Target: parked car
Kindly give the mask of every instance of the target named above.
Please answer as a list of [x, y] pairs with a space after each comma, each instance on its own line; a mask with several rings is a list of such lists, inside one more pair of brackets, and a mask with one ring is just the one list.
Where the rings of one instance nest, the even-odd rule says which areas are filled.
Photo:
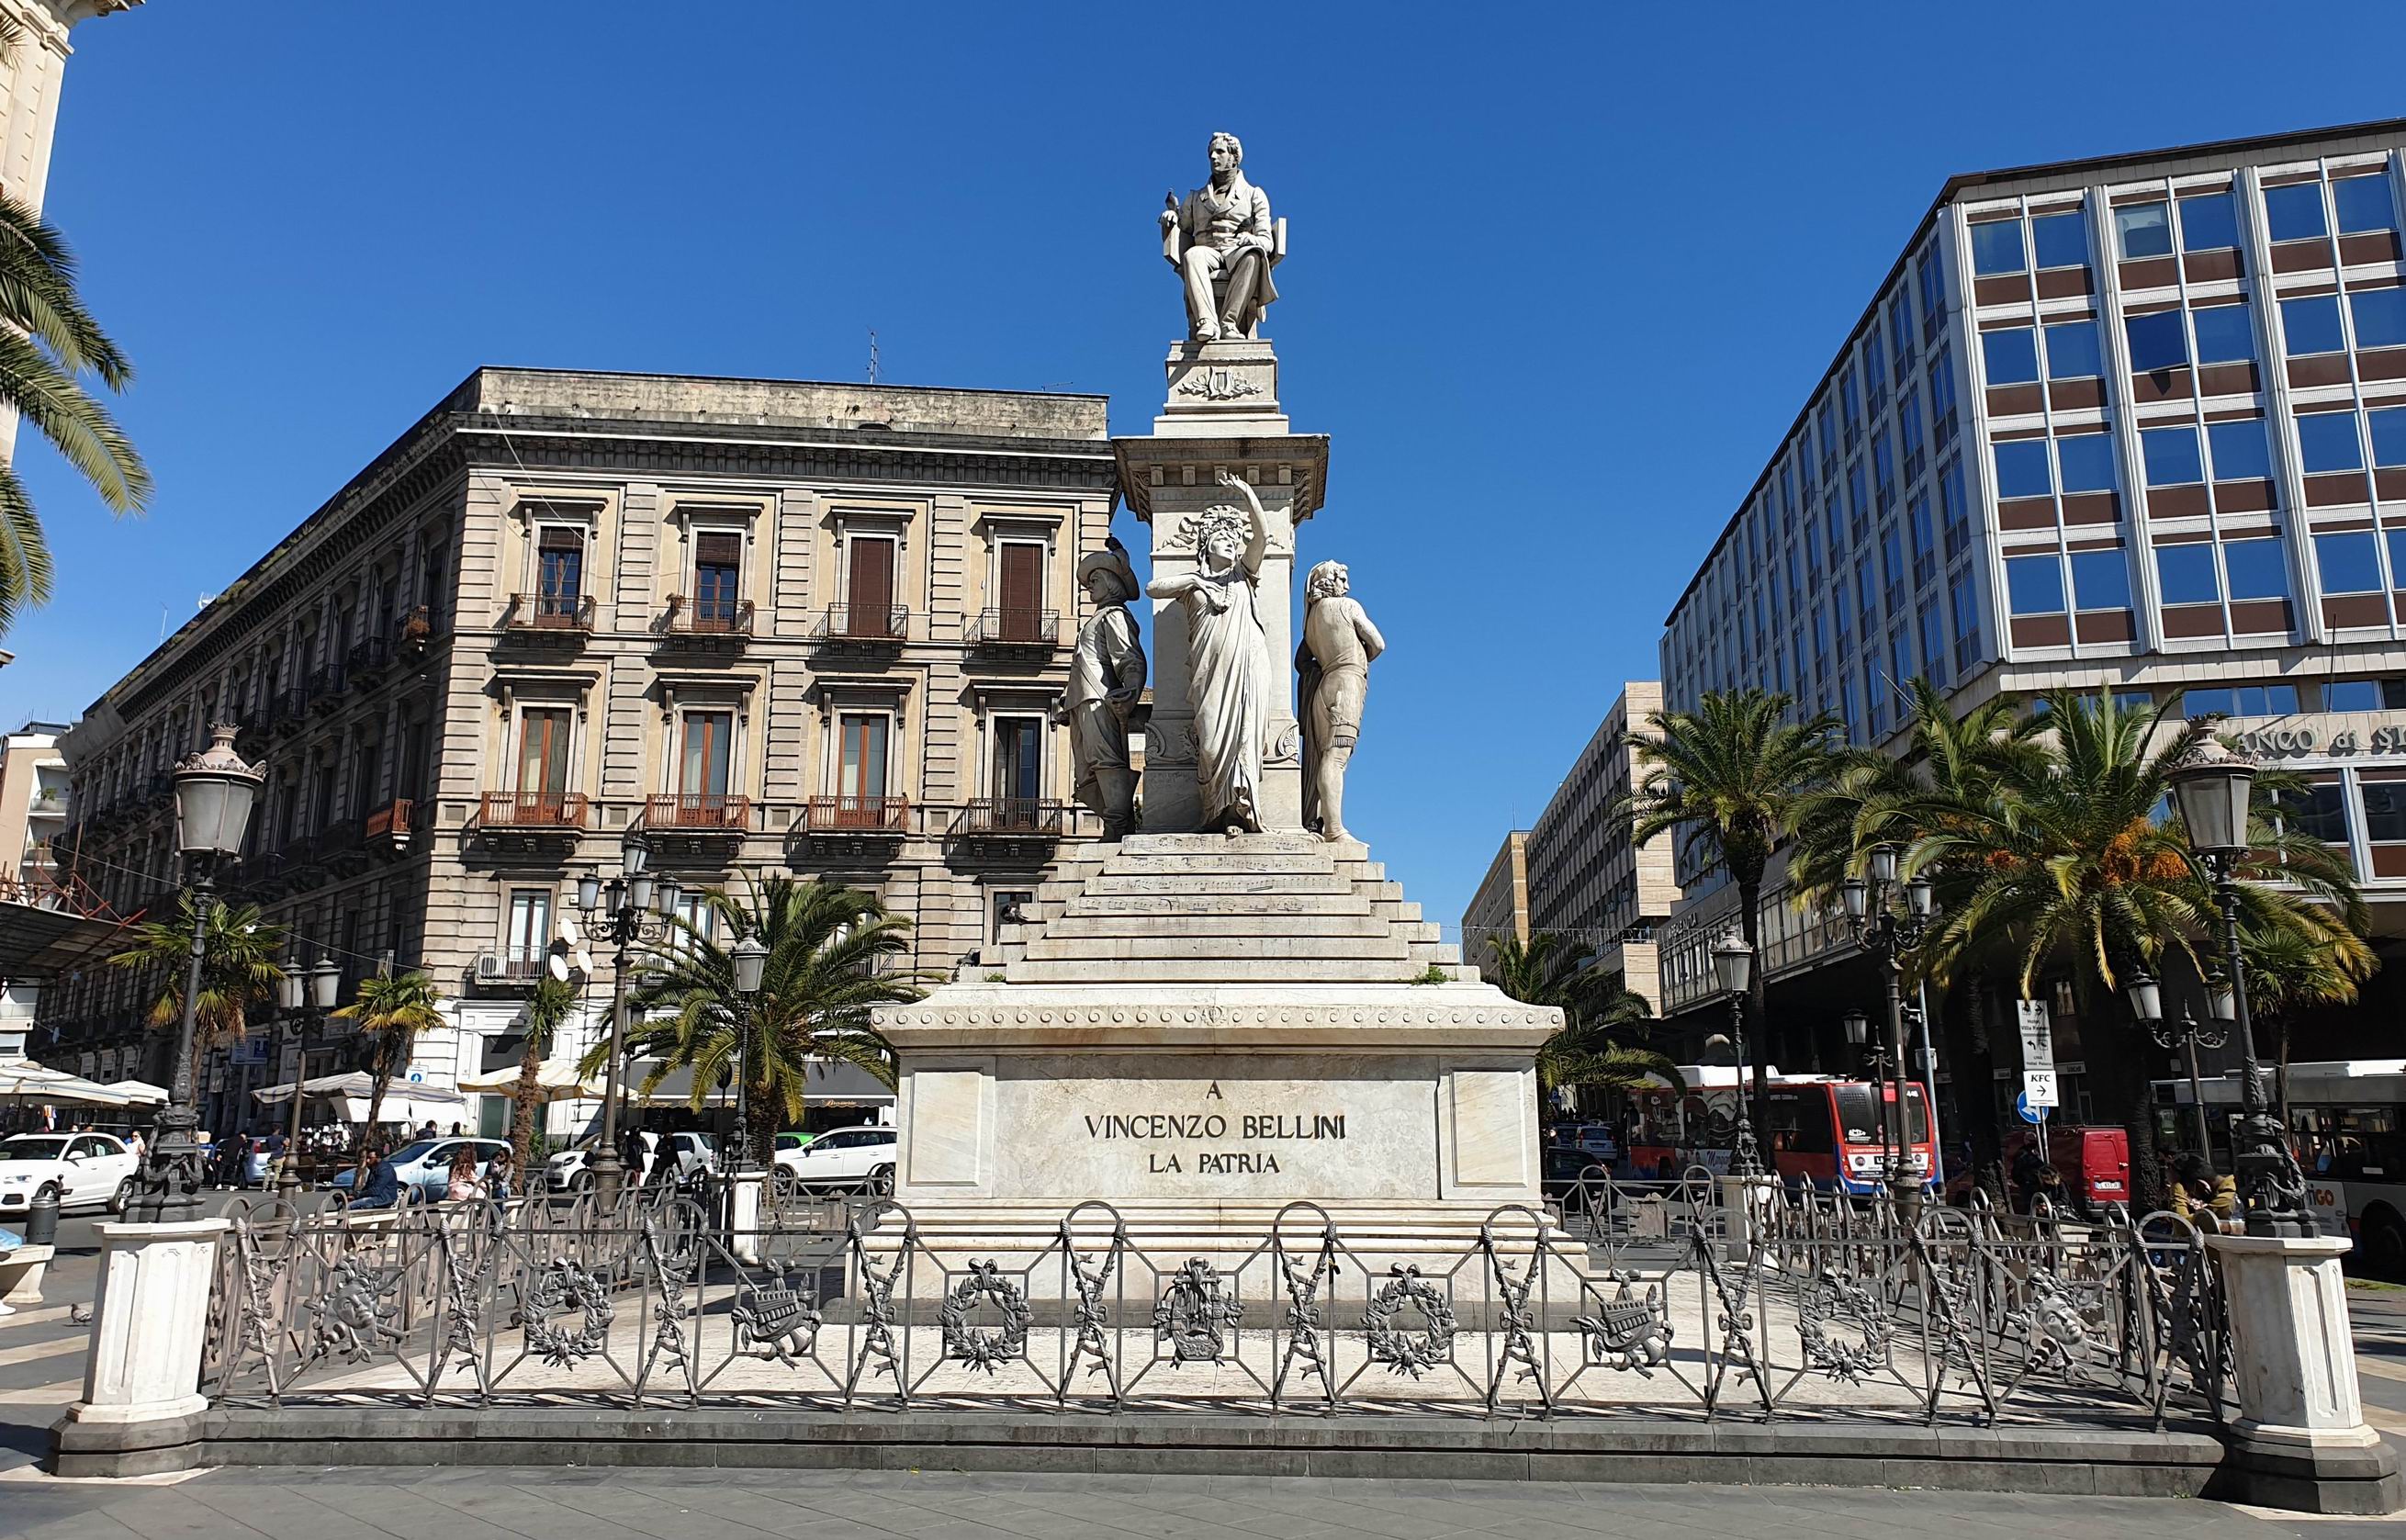
[[822, 1133], [806, 1144], [790, 1150], [779, 1148], [773, 1155], [780, 1186], [791, 1185], [810, 1191], [859, 1190], [882, 1195], [892, 1193], [899, 1143], [897, 1128], [885, 1125], [865, 1125]]
[[121, 1215], [132, 1203], [138, 1161], [124, 1142], [113, 1136], [92, 1133], [20, 1135], [0, 1142], [0, 1216], [24, 1214], [42, 1193], [54, 1194], [63, 1212], [74, 1208], [98, 1208]]
[[[679, 1131], [666, 1136], [646, 1129], [641, 1135], [653, 1161], [658, 1159], [659, 1142], [665, 1137], [675, 1153], [677, 1180], [686, 1180], [699, 1173], [716, 1171], [719, 1163], [714, 1137], [705, 1132]], [[555, 1193], [579, 1192], [590, 1187], [593, 1180], [589, 1161], [599, 1140], [598, 1132], [587, 1134], [566, 1149], [554, 1152], [545, 1164], [545, 1181], [548, 1190]]]
[[[510, 1148], [506, 1140], [445, 1137], [414, 1141], [389, 1155], [403, 1203], [441, 1201], [446, 1196], [452, 1163], [461, 1144], [474, 1147], [479, 1176], [486, 1175], [494, 1158], [507, 1159]], [[345, 1169], [330, 1184], [333, 1190], [348, 1197], [359, 1174], [356, 1166]]]
[[1604, 1208], [1609, 1201], [1611, 1174], [1608, 1164], [1589, 1149], [1566, 1145], [1550, 1145], [1541, 1151], [1542, 1168], [1541, 1190], [1544, 1196], [1559, 1207], [1565, 1216], [1582, 1213], [1592, 1208]]
[[781, 1131], [774, 1136], [773, 1151], [774, 1156], [781, 1156], [789, 1151], [798, 1151], [807, 1146], [817, 1137], [816, 1134], [799, 1131]]

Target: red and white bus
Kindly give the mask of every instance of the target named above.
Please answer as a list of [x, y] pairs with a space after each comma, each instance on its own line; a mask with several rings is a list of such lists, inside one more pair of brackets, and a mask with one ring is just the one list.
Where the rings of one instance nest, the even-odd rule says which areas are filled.
[[[1755, 1129], [1761, 1157], [1783, 1179], [1830, 1192], [1870, 1194], [1883, 1189], [1891, 1149], [1887, 1114], [1894, 1100], [1893, 1087], [1825, 1076], [1778, 1074], [1769, 1075], [1767, 1124]], [[1732, 1066], [1681, 1066], [1687, 1090], [1651, 1087], [1631, 1094], [1636, 1115], [1629, 1148], [1629, 1168], [1635, 1176], [1677, 1176], [1693, 1165], [1726, 1171], [1741, 1091], [1741, 1072]], [[1917, 1082], [1905, 1086], [1906, 1160], [1928, 1187], [1937, 1165], [1932, 1125], [1923, 1088]]]

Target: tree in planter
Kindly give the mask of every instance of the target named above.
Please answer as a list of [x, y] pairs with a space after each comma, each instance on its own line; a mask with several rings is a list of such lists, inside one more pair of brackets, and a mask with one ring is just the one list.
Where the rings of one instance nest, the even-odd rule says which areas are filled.
[[[286, 969], [276, 960], [286, 945], [286, 928], [264, 921], [257, 906], [213, 903], [205, 925], [201, 989], [195, 1009], [195, 1053], [240, 1042], [248, 1030], [248, 1010], [274, 999]], [[147, 921], [133, 927], [134, 943], [107, 959], [114, 968], [156, 970], [163, 982], [147, 1017], [153, 1027], [179, 1027], [195, 917], [192, 896], [181, 894], [175, 922]]]
[[[1737, 889], [1740, 934], [1761, 958], [1760, 897], [1764, 870], [1779, 839], [1793, 832], [1805, 796], [1826, 784], [1846, 761], [1835, 741], [1843, 726], [1826, 712], [1795, 723], [1785, 720], [1791, 699], [1783, 694], [1749, 689], [1703, 694], [1694, 712], [1656, 712], [1648, 718], [1648, 731], [1631, 731], [1625, 739], [1643, 769], [1636, 787], [1609, 815], [1633, 819], [1633, 842], [1640, 846], [1677, 829], [1680, 862], [1691, 872], [1724, 868]], [[1768, 1127], [1767, 1069], [1772, 1040], [1764, 1008], [1766, 968], [1753, 968], [1748, 1007], [1753, 1051], [1754, 1123]]]
[[520, 1064], [520, 1073], [512, 1095], [513, 1108], [511, 1142], [516, 1191], [530, 1192], [529, 1179], [533, 1167], [538, 1123], [537, 1110], [545, 1102], [539, 1075], [542, 1062], [549, 1054], [558, 1030], [577, 1002], [577, 990], [569, 982], [556, 979], [547, 970], [539, 978], [527, 1008], [528, 1035]]
[[365, 1052], [365, 1066], [371, 1076], [371, 1095], [361, 1150], [361, 1181], [364, 1181], [366, 1163], [391, 1078], [406, 1069], [411, 1049], [418, 1035], [444, 1024], [438, 1009], [443, 998], [426, 973], [414, 971], [398, 975], [381, 974], [363, 978], [357, 986], [353, 1002], [333, 1011], [333, 1015], [357, 1022]]
[[[679, 918], [667, 940], [644, 949], [643, 982], [630, 993], [628, 1053], [659, 1061], [643, 1083], [645, 1095], [679, 1067], [692, 1070], [692, 1108], [699, 1112], [723, 1077], [743, 1076], [755, 1165], [768, 1162], [777, 1129], [800, 1119], [811, 1061], [855, 1064], [889, 1087], [896, 1082], [891, 1048], [869, 1023], [872, 1007], [917, 1001], [936, 977], [890, 966], [909, 950], [909, 920], [887, 914], [874, 897], [822, 879], [805, 883], [780, 876], [757, 883], [741, 899], [719, 888], [705, 895], [712, 921], [705, 926]], [[759, 992], [748, 1001], [734, 989], [733, 940], [753, 934], [768, 948]], [[598, 1072], [607, 1055], [606, 1042], [586, 1055], [584, 1072]], [[751, 1012], [748, 1058], [743, 1053], [745, 1011]]]

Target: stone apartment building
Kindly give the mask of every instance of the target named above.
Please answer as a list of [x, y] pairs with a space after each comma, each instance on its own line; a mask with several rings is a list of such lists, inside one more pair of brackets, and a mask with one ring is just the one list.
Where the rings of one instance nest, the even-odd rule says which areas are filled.
[[[998, 914], [1035, 889], [1061, 844], [1100, 833], [1073, 804], [1065, 732], [1051, 723], [1079, 616], [1074, 564], [1107, 540], [1115, 488], [1103, 397], [482, 368], [92, 706], [63, 742], [74, 795], [62, 856], [121, 911], [172, 909], [177, 883], [168, 772], [219, 718], [240, 724], [239, 751], [268, 773], [246, 855], [223, 878], [231, 893], [291, 928], [302, 961], [330, 950], [351, 985], [384, 963], [431, 973], [457, 1028], [420, 1043], [410, 1075], [432, 1086], [516, 1057], [522, 1006], [586, 870], [611, 876], [631, 835], [691, 893], [771, 871], [829, 876], [874, 892], [914, 923], [913, 965], [946, 969], [987, 941]], [[160, 1037], [140, 1032], [141, 1007], [157, 984], [119, 972], [73, 978], [45, 994], [36, 1050], [71, 1067], [164, 1079]], [[205, 1079], [213, 1121], [238, 1122], [251, 1087], [290, 1078], [291, 1051], [263, 1028]], [[585, 1031], [607, 1001], [609, 952], [597, 949]]]

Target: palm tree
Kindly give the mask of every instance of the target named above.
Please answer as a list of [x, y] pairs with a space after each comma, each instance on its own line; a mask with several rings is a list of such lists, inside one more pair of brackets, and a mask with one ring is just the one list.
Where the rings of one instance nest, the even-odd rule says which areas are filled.
[[513, 1091], [512, 1157], [517, 1190], [525, 1193], [532, 1152], [537, 1107], [541, 1105], [540, 1066], [550, 1051], [558, 1029], [576, 1004], [577, 993], [573, 985], [545, 972], [539, 978], [527, 1008], [528, 1032], [517, 1081]]
[[[366, 1065], [373, 1081], [365, 1128], [371, 1136], [378, 1124], [389, 1081], [407, 1067], [410, 1050], [418, 1034], [445, 1024], [438, 1009], [443, 999], [429, 976], [420, 970], [398, 975], [380, 974], [363, 978], [357, 986], [353, 1002], [332, 1014], [357, 1022], [366, 1048]], [[364, 1180], [370, 1139], [362, 1138], [361, 1180]]]
[[2252, 1024], [2272, 1026], [2276, 1050], [2275, 1100], [2282, 1127], [2290, 1128], [2288, 1090], [2292, 1020], [2297, 1013], [2320, 1007], [2354, 1004], [2360, 985], [2379, 965], [2371, 948], [2342, 914], [2341, 925], [2242, 923], [2240, 947]]
[[[744, 899], [715, 888], [705, 895], [714, 924], [704, 926], [679, 918], [668, 940], [647, 948], [641, 962], [646, 976], [629, 999], [636, 1019], [626, 1033], [628, 1053], [659, 1061], [642, 1084], [646, 1095], [677, 1068], [691, 1070], [691, 1106], [699, 1112], [723, 1076], [743, 1075], [754, 1144], [750, 1158], [765, 1159], [778, 1126], [802, 1114], [811, 1062], [855, 1064], [889, 1087], [896, 1082], [891, 1046], [869, 1024], [872, 1007], [919, 1000], [934, 976], [887, 967], [909, 949], [909, 920], [887, 914], [877, 897], [822, 879], [805, 883], [779, 875], [753, 886]], [[734, 988], [733, 939], [757, 935], [768, 949], [760, 990], [748, 1003]], [[585, 1072], [599, 1071], [607, 1056], [606, 1042], [585, 1056]], [[752, 1012], [748, 1059], [742, 1054], [743, 1012]], [[711, 931], [730, 937], [722, 947]]]
[[1541, 1098], [1550, 1098], [1560, 1088], [1589, 1085], [1631, 1091], [1662, 1080], [1676, 1088], [1683, 1083], [1675, 1061], [1642, 1041], [1652, 1014], [1648, 1000], [1626, 988], [1623, 973], [1594, 967], [1592, 954], [1559, 933], [1539, 931], [1523, 943], [1515, 934], [1491, 938], [1489, 944], [1502, 992], [1521, 1003], [1563, 1009], [1566, 1021], [1538, 1050], [1536, 1063]]
[[[1845, 761], [1834, 741], [1842, 725], [1827, 712], [1796, 723], [1785, 720], [1792, 701], [1785, 695], [1751, 687], [1734, 692], [1705, 692], [1693, 712], [1656, 712], [1648, 718], [1649, 732], [1631, 731], [1626, 740], [1645, 770], [1635, 790], [1615, 812], [1634, 818], [1633, 842], [1640, 847], [1667, 832], [1679, 829], [1679, 856], [1691, 871], [1724, 869], [1737, 889], [1740, 932], [1761, 960], [1760, 897], [1763, 873], [1778, 840], [1793, 832], [1804, 797], [1826, 784]], [[1764, 1010], [1766, 968], [1753, 968], [1747, 1010], [1753, 1024], [1753, 1091], [1757, 1126], [1768, 1127], [1769, 1031]]]
[[[202, 981], [195, 1010], [195, 1052], [239, 1043], [247, 1031], [248, 1009], [273, 999], [286, 970], [276, 958], [285, 946], [286, 927], [264, 922], [257, 906], [214, 903], [205, 923]], [[179, 1025], [195, 919], [194, 899], [189, 892], [179, 895], [177, 919], [172, 923], [151, 919], [133, 926], [134, 943], [107, 959], [115, 968], [157, 969], [163, 982], [147, 1018], [155, 1028]]]
[[[112, 390], [122, 390], [133, 378], [129, 363], [85, 309], [76, 290], [76, 261], [59, 232], [14, 198], [0, 196], [0, 403], [35, 426], [117, 514], [138, 512], [153, 489], [150, 475], [130, 441], [81, 380], [89, 373]], [[5, 631], [24, 606], [45, 603], [50, 595], [51, 561], [39, 517], [13, 466], [0, 459], [0, 631]]]

